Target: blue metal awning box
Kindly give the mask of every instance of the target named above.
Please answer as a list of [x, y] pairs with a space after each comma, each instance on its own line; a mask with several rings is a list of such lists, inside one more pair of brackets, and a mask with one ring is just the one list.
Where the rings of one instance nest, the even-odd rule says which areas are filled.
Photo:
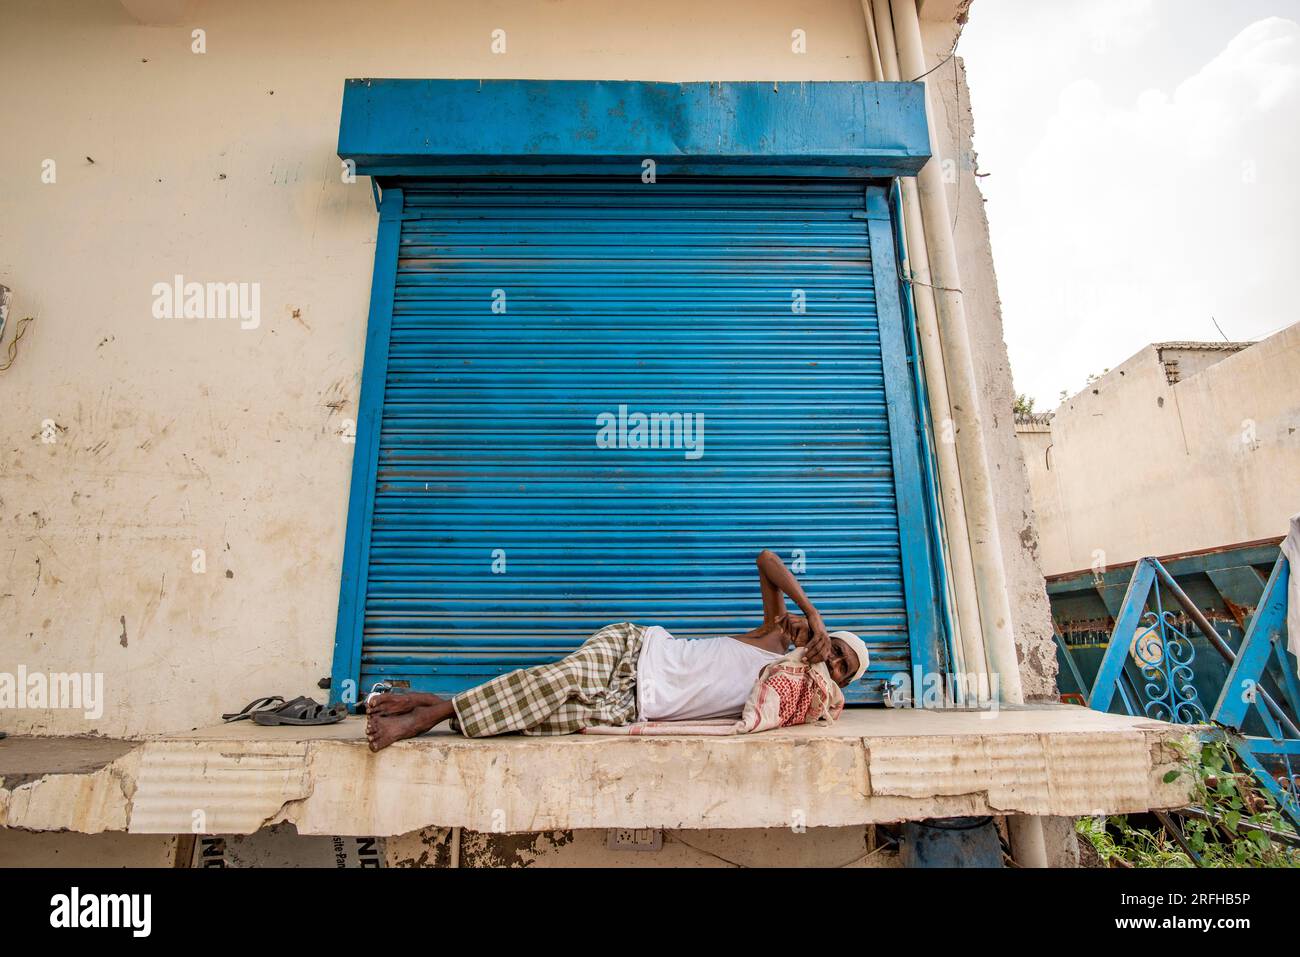
[[657, 172], [891, 177], [914, 175], [931, 156], [922, 83], [815, 81], [793, 82], [694, 82], [401, 79], [350, 79], [345, 82], [338, 147], [340, 158], [354, 160], [358, 173], [377, 176], [422, 175], [487, 175], [525, 172], [610, 173], [622, 167], [639, 174], [645, 159], [654, 159]]

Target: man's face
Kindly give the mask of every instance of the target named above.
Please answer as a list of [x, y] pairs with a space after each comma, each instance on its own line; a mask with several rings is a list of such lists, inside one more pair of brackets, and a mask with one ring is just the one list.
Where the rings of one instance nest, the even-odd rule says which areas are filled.
[[844, 687], [848, 684], [859, 667], [859, 662], [856, 654], [842, 639], [831, 637], [832, 652], [826, 663], [830, 676], [840, 687]]

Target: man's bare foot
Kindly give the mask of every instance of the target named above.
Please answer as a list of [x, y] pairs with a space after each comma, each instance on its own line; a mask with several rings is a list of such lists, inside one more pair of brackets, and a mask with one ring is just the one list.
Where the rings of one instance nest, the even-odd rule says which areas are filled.
[[436, 695], [416, 692], [404, 692], [399, 694], [389, 693], [380, 694], [369, 700], [366, 706], [366, 713], [370, 715], [391, 716], [408, 713], [420, 707], [438, 704], [446, 700]]
[[417, 707], [405, 713], [390, 715], [367, 714], [366, 733], [371, 751], [376, 752], [398, 741], [425, 733], [451, 715], [450, 702], [441, 700], [438, 704]]

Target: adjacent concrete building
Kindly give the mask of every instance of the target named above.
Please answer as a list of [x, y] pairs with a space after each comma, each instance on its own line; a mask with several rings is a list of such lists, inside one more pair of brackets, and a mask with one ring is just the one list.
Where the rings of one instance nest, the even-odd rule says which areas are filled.
[[1016, 427], [1030, 478], [1043, 572], [1049, 577], [1156, 556], [1230, 547], [1284, 536], [1291, 516], [1300, 510], [1300, 391], [1293, 385], [1300, 377], [1300, 325], [1293, 325], [1257, 343], [1171, 342], [1150, 345], [1094, 381], [1051, 414], [1018, 417]]

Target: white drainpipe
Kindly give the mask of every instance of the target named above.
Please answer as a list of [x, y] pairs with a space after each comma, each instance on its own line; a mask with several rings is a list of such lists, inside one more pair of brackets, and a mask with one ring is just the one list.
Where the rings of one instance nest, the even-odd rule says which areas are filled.
[[[1000, 677], [1000, 700], [1013, 704], [1024, 703], [987, 450], [980, 415], [972, 347], [963, 302], [955, 242], [941, 170], [941, 156], [928, 83], [926, 101], [933, 158], [916, 177], [926, 249], [929, 255], [933, 289], [953, 421], [955, 425], [960, 471], [985, 651], [990, 672]], [[890, 0], [900, 70], [909, 80], [927, 72], [916, 0]], [[1023, 867], [1047, 867], [1047, 858], [1042, 822], [1038, 817], [1008, 816], [1007, 823], [1015, 859]]]
[[[912, 178], [901, 178], [902, 218], [908, 253], [903, 265], [905, 275], [917, 281], [912, 286], [918, 338], [920, 343], [932, 423], [942, 432], [935, 443], [939, 476], [939, 487], [947, 548], [945, 567], [953, 632], [954, 670], [960, 676], [971, 676], [975, 687], [954, 689], [963, 704], [968, 690], [987, 699], [989, 691], [986, 662], [956, 447], [945, 426], [952, 418], [928, 255], [916, 184]], [[901, 78], [888, 1], [862, 0], [870, 23], [873, 17], [883, 70], [879, 78], [895, 83]]]
[[[990, 465], [982, 422], [972, 346], [961, 289], [961, 281], [945, 186], [941, 176], [942, 155], [935, 123], [935, 112], [927, 83], [926, 98], [932, 157], [916, 178], [932, 282], [955, 437], [985, 653], [990, 673], [998, 678], [1000, 701], [1019, 705], [1024, 699], [1016, 650], [1005, 568], [1000, 540]], [[926, 70], [918, 13], [914, 0], [891, 0], [899, 67], [906, 78], [920, 77]]]
[[[884, 52], [878, 34], [877, 24], [871, 10], [871, 0], [861, 0], [869, 43], [869, 51], [871, 56], [873, 76], [877, 81], [886, 79], [883, 63]], [[888, 39], [891, 51], [893, 48], [893, 39], [891, 34]]]
[[879, 39], [880, 57], [883, 67], [883, 73], [877, 75], [880, 79], [890, 82], [898, 82], [900, 78], [893, 23], [888, 1], [863, 0], [863, 4], [869, 23], [874, 23], [874, 31]]

